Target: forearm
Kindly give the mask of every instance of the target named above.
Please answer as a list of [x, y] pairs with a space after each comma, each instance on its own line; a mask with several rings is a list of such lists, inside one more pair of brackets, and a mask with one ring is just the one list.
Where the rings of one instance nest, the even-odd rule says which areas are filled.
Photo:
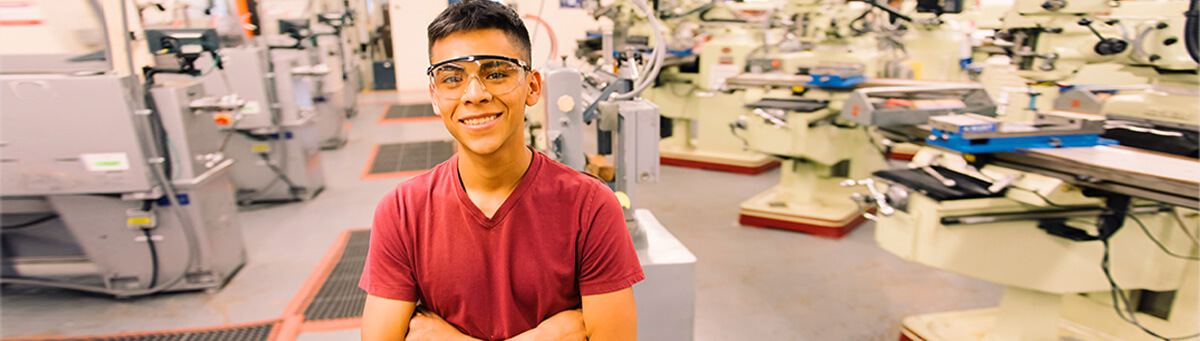
[[569, 309], [558, 313], [542, 321], [539, 325], [508, 340], [515, 341], [548, 340], [567, 340], [571, 341], [578, 340], [587, 340], [586, 331], [583, 324], [582, 313], [580, 309]]
[[408, 334], [405, 339], [409, 341], [441, 340], [462, 341], [479, 341], [479, 339], [472, 337], [461, 332], [454, 326], [435, 313], [421, 306], [417, 307], [409, 323]]

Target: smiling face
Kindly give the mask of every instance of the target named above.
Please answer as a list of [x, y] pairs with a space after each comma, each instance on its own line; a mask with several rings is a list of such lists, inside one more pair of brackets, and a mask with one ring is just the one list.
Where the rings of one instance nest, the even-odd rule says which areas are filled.
[[[435, 112], [443, 121], [447, 129], [455, 138], [460, 146], [459, 151], [482, 155], [492, 155], [500, 151], [524, 150], [524, 118], [526, 106], [532, 106], [539, 101], [541, 90], [541, 75], [536, 71], [528, 71], [513, 90], [501, 93], [491, 93], [479, 79], [467, 77], [464, 91], [459, 98], [447, 98], [436, 93], [433, 82], [428, 85]], [[430, 50], [431, 61], [436, 62], [467, 56], [490, 55], [521, 59], [521, 50], [514, 45], [503, 31], [498, 29], [482, 29], [456, 32], [435, 41]]]

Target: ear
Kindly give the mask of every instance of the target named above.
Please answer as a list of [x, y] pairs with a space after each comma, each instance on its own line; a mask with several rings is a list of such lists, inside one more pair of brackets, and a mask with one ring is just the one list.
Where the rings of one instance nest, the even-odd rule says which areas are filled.
[[543, 88], [542, 80], [542, 76], [538, 70], [532, 70], [529, 75], [529, 92], [525, 102], [527, 106], [534, 106], [539, 102]]

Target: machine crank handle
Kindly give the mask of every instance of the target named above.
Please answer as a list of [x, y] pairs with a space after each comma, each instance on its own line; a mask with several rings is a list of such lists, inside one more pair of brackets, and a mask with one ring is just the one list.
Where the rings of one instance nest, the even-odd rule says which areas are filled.
[[849, 187], [861, 185], [867, 188], [870, 194], [870, 198], [878, 206], [880, 215], [885, 216], [889, 216], [895, 213], [895, 209], [887, 201], [887, 197], [875, 187], [875, 180], [868, 178], [867, 179], [857, 180], [852, 179], [841, 182], [840, 185], [844, 187]]
[[753, 113], [762, 118], [773, 124], [777, 128], [788, 128], [788, 123], [779, 117], [760, 108], [753, 110]]
[[929, 175], [933, 177], [939, 181], [943, 186], [949, 187], [953, 187], [957, 185], [956, 181], [947, 178], [942, 175], [930, 166], [926, 165], [924, 166], [920, 166], [919, 168]]
[[857, 204], [864, 218], [873, 221], [878, 221], [878, 217], [870, 213], [864, 208], [864, 204], [869, 204], [875, 201], [860, 193], [852, 193], [851, 197], [853, 201]]

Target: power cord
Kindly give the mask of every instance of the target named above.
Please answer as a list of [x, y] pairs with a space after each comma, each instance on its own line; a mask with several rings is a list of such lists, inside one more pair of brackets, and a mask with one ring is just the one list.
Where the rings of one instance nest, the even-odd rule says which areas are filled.
[[[1137, 320], [1136, 313], [1129, 302], [1129, 298], [1121, 288], [1115, 281], [1112, 274], [1110, 266], [1110, 246], [1108, 237], [1100, 240], [1104, 247], [1104, 251], [1101, 266], [1107, 280], [1111, 287], [1110, 294], [1113, 302], [1113, 306], [1119, 317], [1123, 320], [1137, 327], [1147, 334], [1165, 341], [1196, 338], [1200, 333], [1179, 337], [1166, 337], [1156, 333], [1146, 328]], [[1125, 308], [1120, 308], [1123, 303]]]
[[142, 231], [146, 239], [152, 264], [152, 268], [150, 280], [148, 287], [155, 287], [157, 284], [157, 279], [159, 271], [159, 259], [154, 241], [150, 232], [151, 228], [141, 228]]
[[8, 225], [2, 226], [2, 229], [10, 231], [13, 230], [17, 230], [32, 227], [55, 219], [59, 218], [59, 215], [55, 214], [45, 216], [41, 217], [29, 221], [16, 224], [12, 225]]
[[299, 188], [295, 183], [291, 181], [283, 171], [273, 164], [271, 162], [269, 156], [265, 153], [259, 153], [260, 158], [264, 160], [265, 165], [273, 171], [279, 179], [286, 183], [293, 200], [299, 200], [298, 192]]
[[1172, 211], [1171, 215], [1177, 223], [1180, 228], [1185, 234], [1190, 239], [1196, 244], [1200, 244], [1200, 239], [1188, 229], [1186, 225], [1180, 216], [1178, 211]]
[[[152, 268], [151, 275], [148, 288], [152, 288], [156, 286], [159, 273], [159, 259], [154, 241], [150, 231], [152, 228], [143, 227], [141, 230], [146, 239], [150, 256]], [[142, 212], [150, 212], [153, 208], [154, 200], [143, 200]]]
[[1039, 192], [1035, 190], [1019, 187], [1014, 185], [1010, 185], [1009, 188], [1021, 190], [1029, 192], [1035, 195], [1044, 202], [1048, 205], [1052, 207], [1066, 209], [1097, 208], [1097, 206], [1091, 205], [1068, 205], [1055, 203]]
[[1137, 216], [1133, 215], [1129, 215], [1128, 217], [1138, 224], [1142, 231], [1164, 252], [1173, 257], [1183, 259], [1194, 261], [1200, 261], [1200, 257], [1194, 257], [1177, 254], [1173, 252], [1168, 249], [1154, 236]]

